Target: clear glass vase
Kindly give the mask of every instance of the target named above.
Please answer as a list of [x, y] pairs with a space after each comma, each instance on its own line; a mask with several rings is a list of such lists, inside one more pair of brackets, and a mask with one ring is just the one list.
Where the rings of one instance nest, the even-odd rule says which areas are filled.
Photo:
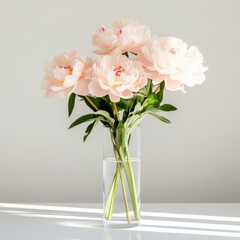
[[108, 227], [131, 227], [139, 225], [140, 221], [140, 126], [131, 131], [124, 128], [116, 130], [115, 132], [109, 128], [104, 128], [104, 142], [103, 177], [103, 191], [104, 225]]

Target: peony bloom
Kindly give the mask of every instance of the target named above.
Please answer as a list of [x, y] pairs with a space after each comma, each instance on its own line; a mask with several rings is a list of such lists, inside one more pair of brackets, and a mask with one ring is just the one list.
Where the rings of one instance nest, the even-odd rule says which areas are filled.
[[142, 25], [135, 21], [127, 19], [123, 19], [119, 21], [116, 21], [112, 24], [108, 24], [103, 26], [94, 34], [92, 38], [92, 43], [98, 48], [94, 51], [99, 54], [107, 54], [113, 51], [118, 47], [123, 53], [127, 51], [137, 53], [140, 49], [150, 38], [151, 33], [149, 29], [146, 25]]
[[196, 47], [191, 46], [190, 48], [180, 39], [172, 37], [167, 37], [165, 38], [156, 38], [148, 42], [141, 50], [140, 54], [138, 55], [138, 59], [145, 67], [148, 73], [148, 77], [152, 79], [153, 84], [157, 84], [164, 80], [166, 84], [166, 88], [173, 91], [178, 90], [184, 90], [184, 85], [191, 87], [197, 84], [202, 84], [205, 79], [204, 72], [208, 69], [203, 66], [203, 57]]
[[132, 60], [123, 55], [119, 54], [115, 54], [111, 55], [105, 55], [99, 58], [93, 66], [93, 78], [89, 85], [89, 90], [90, 94], [98, 97], [102, 97], [106, 95], [109, 95], [111, 102], [118, 102], [121, 98], [128, 99], [132, 97], [134, 92], [137, 92], [147, 84], [147, 79], [146, 75], [142, 66], [138, 61]]
[[63, 53], [56, 56], [51, 63], [46, 63], [45, 70], [46, 74], [44, 78], [42, 83], [42, 87], [45, 91], [46, 96], [52, 97], [50, 96], [60, 95], [61, 97], [65, 97], [69, 96], [73, 92], [82, 95], [88, 95], [88, 85], [89, 81], [88, 79], [91, 73], [91, 69], [92, 61], [87, 59], [75, 51], [72, 51], [68, 53]]

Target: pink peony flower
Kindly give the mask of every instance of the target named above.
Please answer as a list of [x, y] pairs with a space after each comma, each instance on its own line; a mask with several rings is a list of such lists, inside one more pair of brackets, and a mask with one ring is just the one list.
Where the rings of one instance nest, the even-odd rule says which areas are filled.
[[88, 79], [91, 73], [91, 69], [92, 61], [84, 57], [75, 51], [72, 51], [68, 53], [63, 53], [56, 56], [51, 63], [46, 63], [45, 70], [46, 74], [44, 78], [42, 83], [42, 87], [45, 91], [46, 96], [51, 97], [51, 96], [60, 95], [61, 97], [65, 97], [69, 96], [73, 92], [82, 95], [88, 95], [88, 85], [89, 81]]
[[93, 79], [89, 85], [89, 90], [90, 94], [98, 97], [102, 97], [108, 94], [112, 102], [118, 102], [121, 98], [128, 99], [132, 97], [134, 92], [137, 92], [147, 84], [147, 79], [146, 75], [142, 66], [139, 62], [135, 60], [131, 60], [125, 56], [120, 54], [116, 54], [110, 55], [105, 55], [99, 58], [93, 66]]
[[127, 51], [137, 53], [150, 37], [151, 34], [149, 29], [146, 25], [142, 25], [135, 21], [127, 19], [123, 19], [119, 21], [116, 21], [112, 24], [108, 24], [103, 26], [94, 34], [92, 38], [92, 43], [98, 48], [94, 51], [99, 54], [105, 54], [110, 53], [118, 47], [123, 53]]
[[184, 85], [191, 87], [197, 84], [202, 84], [205, 79], [204, 72], [208, 69], [203, 66], [203, 57], [196, 47], [191, 46], [188, 50], [186, 43], [179, 39], [172, 37], [168, 37], [166, 38], [156, 38], [148, 42], [141, 50], [138, 56], [138, 60], [144, 65], [148, 73], [148, 77], [152, 79], [153, 84], [157, 84], [164, 80], [166, 84], [166, 88], [173, 91], [178, 90], [184, 90]]

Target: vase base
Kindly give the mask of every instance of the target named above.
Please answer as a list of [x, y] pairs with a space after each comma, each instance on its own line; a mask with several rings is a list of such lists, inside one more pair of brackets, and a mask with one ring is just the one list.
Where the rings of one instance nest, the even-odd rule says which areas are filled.
[[118, 221], [110, 220], [104, 220], [104, 226], [108, 228], [130, 228], [135, 227], [140, 225], [140, 221], [132, 221], [131, 223], [127, 223], [125, 219], [125, 222], [124, 220], [122, 221], [116, 220]]

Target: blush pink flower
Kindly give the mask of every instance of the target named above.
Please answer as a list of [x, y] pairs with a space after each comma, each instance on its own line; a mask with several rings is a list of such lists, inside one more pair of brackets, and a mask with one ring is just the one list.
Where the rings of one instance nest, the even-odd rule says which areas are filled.
[[93, 96], [102, 97], [106, 95], [109, 95], [111, 102], [118, 102], [121, 98], [128, 99], [132, 97], [134, 92], [137, 92], [147, 84], [147, 79], [146, 75], [142, 66], [139, 62], [135, 60], [131, 60], [125, 56], [120, 54], [115, 54], [111, 55], [105, 55], [99, 58], [93, 66], [93, 78], [89, 85], [89, 91]]
[[60, 95], [61, 97], [65, 97], [69, 96], [73, 92], [82, 95], [88, 95], [88, 85], [89, 81], [88, 79], [91, 73], [91, 69], [92, 61], [84, 57], [75, 51], [72, 51], [68, 53], [63, 53], [58, 55], [54, 58], [52, 62], [46, 64], [45, 69], [46, 74], [44, 78], [42, 83], [42, 87], [45, 91], [46, 96], [52, 97], [50, 96]]
[[151, 34], [149, 29], [146, 25], [142, 25], [135, 21], [127, 19], [122, 19], [121, 21], [116, 21], [112, 24], [108, 24], [103, 26], [93, 35], [92, 39], [92, 43], [97, 47], [95, 52], [99, 54], [106, 54], [110, 53], [116, 49], [116, 48], [120, 49], [123, 53], [127, 51], [137, 53], [150, 37]]
[[203, 57], [196, 47], [192, 46], [189, 49], [186, 44], [180, 39], [172, 37], [167, 37], [165, 38], [156, 38], [148, 42], [141, 50], [138, 56], [138, 60], [144, 65], [148, 73], [148, 77], [152, 79], [153, 84], [157, 84], [164, 80], [165, 80], [166, 88], [173, 91], [178, 90], [184, 90], [184, 85], [191, 87], [197, 84], [202, 84], [205, 79], [204, 72], [208, 69], [203, 66]]

